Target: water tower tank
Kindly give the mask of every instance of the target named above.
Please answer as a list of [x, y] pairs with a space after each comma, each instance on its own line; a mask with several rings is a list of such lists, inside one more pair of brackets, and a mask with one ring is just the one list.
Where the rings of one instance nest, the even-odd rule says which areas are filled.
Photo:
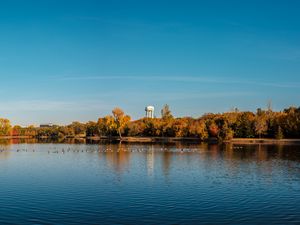
[[154, 118], [154, 106], [147, 106], [145, 109], [146, 113], [146, 117], [149, 118]]

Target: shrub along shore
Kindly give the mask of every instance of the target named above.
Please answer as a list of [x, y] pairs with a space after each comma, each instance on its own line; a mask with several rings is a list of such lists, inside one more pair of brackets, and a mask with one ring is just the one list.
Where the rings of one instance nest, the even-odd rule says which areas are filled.
[[47, 127], [38, 127], [32, 126], [24, 127], [11, 125], [9, 119], [0, 119], [0, 138], [81, 138], [100, 139], [121, 140], [125, 142], [145, 142], [168, 141], [207, 141], [216, 142], [221, 141], [239, 143], [270, 143], [299, 142], [300, 136], [300, 107], [291, 107], [278, 111], [274, 111], [270, 108], [264, 110], [258, 108], [256, 112], [242, 111], [236, 109], [229, 112], [221, 113], [208, 113], [198, 118], [185, 117], [179, 118], [175, 118], [172, 114], [168, 105], [165, 105], [161, 111], [161, 118], [143, 118], [133, 121], [130, 116], [125, 114], [122, 109], [116, 108], [112, 111], [112, 115], [108, 115], [95, 121], [90, 121], [86, 123], [76, 122], [63, 126], [55, 125]]

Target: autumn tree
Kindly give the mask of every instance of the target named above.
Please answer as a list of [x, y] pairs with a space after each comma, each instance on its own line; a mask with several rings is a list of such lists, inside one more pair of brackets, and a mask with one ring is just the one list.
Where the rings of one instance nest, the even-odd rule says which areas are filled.
[[170, 110], [169, 105], [165, 104], [162, 109], [161, 112], [161, 116], [163, 120], [166, 120], [173, 119], [173, 116]]
[[86, 124], [86, 136], [92, 137], [98, 135], [99, 135], [99, 127], [98, 127], [96, 122], [90, 121]]
[[293, 107], [288, 107], [290, 108], [284, 109], [284, 111], [285, 115], [282, 121], [282, 123], [281, 127], [284, 128], [285, 133], [290, 137], [296, 138], [297, 136], [299, 139], [300, 135], [300, 106], [299, 108]]
[[172, 114], [168, 105], [167, 104], [162, 108], [161, 113], [161, 117], [162, 122], [160, 128], [160, 132], [162, 136], [172, 136], [176, 134], [172, 128], [174, 120], [174, 118]]
[[205, 114], [197, 119], [189, 117], [179, 118], [174, 118], [168, 105], [165, 105], [161, 111], [163, 117], [150, 119], [144, 118], [134, 121], [130, 121], [130, 117], [123, 112], [120, 108], [115, 108], [110, 115], [100, 118], [95, 122], [91, 121], [87, 123], [74, 122], [66, 126], [55, 126], [43, 128], [31, 126], [27, 127], [14, 126], [14, 128], [11, 127], [9, 120], [5, 119], [0, 119], [0, 135], [4, 136], [11, 135], [19, 136], [20, 135], [39, 137], [55, 138], [62, 137], [73, 137], [86, 134], [88, 136], [103, 135], [111, 137], [113, 135], [119, 135], [121, 140], [122, 135], [141, 136], [191, 137], [196, 137], [202, 140], [206, 140], [209, 136], [222, 140], [229, 140], [234, 137], [245, 138], [251, 138], [256, 136], [260, 136], [275, 138], [300, 138], [300, 108], [294, 107], [290, 107], [279, 112], [273, 111], [269, 105], [268, 110], [258, 109], [256, 113], [250, 112], [243, 112], [236, 110], [230, 112], [213, 114], [213, 113]]
[[179, 118], [175, 119], [173, 124], [172, 125], [172, 129], [175, 137], [186, 137], [188, 132], [188, 119], [186, 118]]
[[219, 137], [220, 139], [226, 141], [231, 140], [234, 136], [234, 132], [229, 126], [227, 122], [225, 122], [222, 126], [221, 130], [220, 128]]
[[220, 129], [219, 131], [219, 128], [215, 122], [213, 122], [209, 125], [208, 129], [209, 127], [209, 135], [212, 137], [218, 137]]
[[261, 137], [261, 135], [265, 134], [267, 132], [268, 128], [266, 117], [266, 114], [264, 113], [261, 114], [258, 114], [255, 119], [255, 131], [257, 135], [258, 135], [260, 139]]
[[86, 129], [86, 125], [82, 123], [76, 121], [74, 122], [73, 123], [69, 125], [71, 129], [72, 128], [74, 130], [74, 134], [77, 135], [85, 134]]
[[107, 134], [106, 130], [107, 131], [105, 123], [105, 119], [103, 118], [98, 118], [97, 124], [99, 135], [99, 136], [106, 135], [107, 135]]
[[98, 125], [100, 129], [100, 132], [111, 137], [114, 132], [116, 129], [117, 128], [116, 125], [115, 121], [113, 116], [108, 115], [103, 118], [98, 120]]
[[204, 120], [197, 120], [195, 121], [194, 121], [190, 124], [188, 130], [189, 128], [189, 136], [193, 137], [197, 137], [201, 140], [203, 141], [207, 139], [209, 135], [208, 132], [206, 125]]
[[[75, 136], [75, 131], [74, 126], [70, 125], [66, 125], [68, 126], [60, 126], [58, 129], [61, 134], [60, 135], [60, 136], [71, 137], [75, 137], [76, 135]], [[76, 132], [80, 132], [82, 131], [78, 131]]]
[[122, 139], [122, 132], [126, 126], [127, 126], [131, 119], [129, 115], [125, 115], [125, 114], [122, 109], [118, 108], [114, 108], [112, 112], [114, 119], [114, 123], [115, 121], [117, 131], [119, 135], [120, 139]]
[[15, 125], [12, 129], [12, 133], [11, 131], [12, 136], [21, 136], [22, 134], [22, 127], [18, 125]]
[[24, 132], [25, 136], [35, 137], [37, 134], [36, 128], [32, 125], [29, 126], [24, 129], [25, 131]]
[[155, 120], [151, 118], [144, 118], [143, 121], [144, 125], [143, 134], [145, 136], [155, 136], [156, 132], [156, 120]]
[[145, 119], [139, 119], [141, 120], [137, 120], [132, 122], [128, 124], [129, 134], [127, 135], [132, 136], [140, 136], [144, 135], [144, 130], [145, 132], [146, 126], [144, 120]]
[[10, 135], [11, 127], [10, 121], [9, 120], [4, 118], [0, 118], [0, 136], [6, 136]]

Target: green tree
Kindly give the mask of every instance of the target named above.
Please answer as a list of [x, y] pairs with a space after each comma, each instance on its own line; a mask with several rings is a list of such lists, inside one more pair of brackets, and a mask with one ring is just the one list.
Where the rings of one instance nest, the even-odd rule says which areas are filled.
[[282, 130], [280, 126], [279, 125], [275, 136], [276, 139], [283, 139], [284, 137]]
[[241, 138], [251, 138], [255, 136], [255, 130], [254, 125], [255, 121], [255, 117], [254, 113], [250, 112], [242, 112], [238, 114], [236, 122], [232, 126], [235, 133], [235, 136]]
[[97, 123], [92, 121], [89, 121], [86, 125], [86, 136], [92, 137], [98, 135], [99, 135], [99, 129]]

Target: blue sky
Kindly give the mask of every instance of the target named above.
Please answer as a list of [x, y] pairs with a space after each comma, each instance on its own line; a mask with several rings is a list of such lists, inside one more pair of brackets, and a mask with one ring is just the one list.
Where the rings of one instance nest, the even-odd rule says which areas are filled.
[[0, 10], [0, 116], [8, 118], [15, 124], [27, 125], [48, 122], [64, 124], [74, 121], [84, 121], [93, 120], [110, 113], [113, 107], [118, 106], [122, 108], [135, 119], [143, 117], [145, 105], [155, 105], [157, 117], [161, 108], [165, 103], [169, 104], [175, 116], [199, 116], [206, 112], [225, 112], [236, 106], [242, 110], [254, 110], [258, 107], [264, 108], [271, 99], [275, 110], [292, 105], [300, 106], [300, 2], [295, 0], [275, 1], [213, 1], [162, 1], [124, 1], [52, 0], [20, 1], [1, 1]]

